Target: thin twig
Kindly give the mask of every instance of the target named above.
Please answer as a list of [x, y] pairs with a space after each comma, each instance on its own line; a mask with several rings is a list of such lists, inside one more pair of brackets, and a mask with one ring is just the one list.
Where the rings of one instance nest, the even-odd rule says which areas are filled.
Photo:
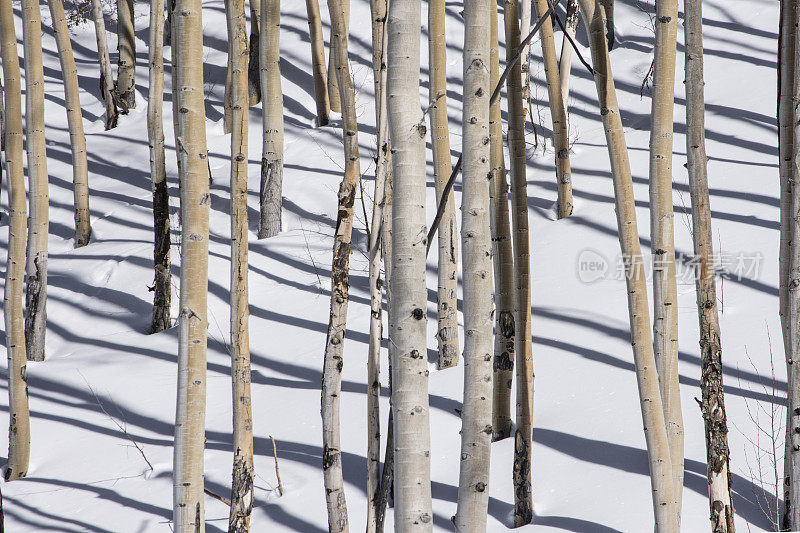
[[[594, 76], [595, 72], [592, 66], [585, 60], [573, 39], [569, 32], [566, 30], [564, 25], [557, 15], [554, 9], [552, 12], [552, 17], [560, 28], [565, 38], [566, 38], [577, 55], [582, 64], [587, 68], [590, 73]], [[548, 4], [553, 8], [552, 3], [548, 0]]]
[[272, 442], [273, 450], [273, 454], [275, 462], [275, 468], [276, 476], [278, 484], [278, 490], [279, 496], [283, 496], [284, 491], [279, 471], [278, 460], [276, 445], [274, 438], [270, 434], [270, 438]]
[[223, 497], [213, 492], [206, 488], [204, 488], [204, 493], [211, 497], [216, 499], [230, 507], [231, 505], [230, 501]]

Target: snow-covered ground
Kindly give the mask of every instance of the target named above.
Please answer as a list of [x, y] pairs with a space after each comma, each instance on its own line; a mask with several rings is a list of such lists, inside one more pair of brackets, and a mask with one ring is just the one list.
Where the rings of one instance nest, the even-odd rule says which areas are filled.
[[[166, 532], [170, 530], [172, 445], [176, 379], [177, 330], [147, 336], [151, 307], [152, 218], [146, 123], [148, 5], [137, 2], [137, 108], [113, 130], [104, 132], [93, 27], [86, 23], [73, 31], [89, 157], [93, 238], [89, 246], [74, 251], [70, 156], [60, 72], [49, 16], [43, 4], [47, 132], [51, 203], [50, 274], [46, 363], [28, 363], [32, 426], [31, 466], [27, 479], [2, 484], [7, 531]], [[529, 134], [528, 183], [532, 254], [534, 360], [536, 373], [534, 469], [535, 531], [652, 532], [650, 483], [630, 345], [624, 282], [616, 273], [619, 259], [611, 179], [593, 81], [575, 58], [573, 70], [570, 128], [575, 209], [570, 219], [554, 221], [555, 181], [541, 52], [533, 43], [534, 111], [546, 131], [547, 152], [534, 148]], [[320, 380], [329, 302], [332, 233], [343, 160], [338, 123], [317, 129], [304, 3], [286, 1], [283, 7], [281, 47], [286, 130], [283, 234], [267, 241], [255, 240], [260, 153], [261, 106], [250, 109], [250, 295], [257, 486], [252, 531], [325, 531], [327, 526], [321, 464]], [[774, 508], [775, 481], [771, 463], [772, 433], [782, 455], [782, 428], [770, 429], [771, 395], [785, 396], [786, 381], [777, 308], [778, 178], [775, 119], [777, 2], [773, 0], [705, 1], [707, 131], [714, 244], [725, 266], [744, 275], [718, 285], [738, 531], [759, 531], [770, 526], [761, 508]], [[206, 485], [211, 491], [228, 497], [231, 471], [231, 402], [228, 343], [229, 232], [228, 209], [229, 138], [223, 134], [221, 104], [225, 79], [226, 39], [223, 0], [204, 1], [205, 81], [208, 142], [212, 172]], [[353, 530], [363, 528], [366, 512], [366, 365], [369, 301], [363, 213], [357, 208], [342, 399], [342, 441], [346, 496]], [[648, 169], [649, 92], [639, 93], [653, 51], [652, 2], [616, 1], [617, 47], [611, 54], [630, 153], [643, 249], [649, 258]], [[700, 397], [698, 334], [693, 279], [685, 274], [679, 279], [680, 371], [686, 443], [683, 531], [708, 529], [703, 425], [695, 399]], [[462, 368], [437, 372], [432, 364], [430, 374], [434, 527], [448, 531], [456, 508]], [[366, 205], [371, 206], [375, 139], [368, 0], [352, 0], [351, 62], [356, 88]], [[676, 81], [674, 176], [677, 251], [691, 253], [689, 197], [685, 164], [682, 25]], [[501, 531], [512, 525], [512, 441], [493, 444], [488, 530]], [[449, 109], [453, 155], [460, 151], [462, 2], [447, 3]], [[428, 259], [428, 357], [435, 361], [436, 249]], [[167, 157], [173, 223], [177, 225], [177, 188], [167, 64]], [[212, 498], [207, 499], [208, 531], [226, 531], [228, 508]], [[605, 262], [608, 271], [598, 280], [579, 268], [579, 259]], [[279, 498], [270, 436], [275, 437], [285, 494]], [[427, 50], [423, 41], [420, 101], [427, 100]], [[0, 230], [0, 263], [4, 266], [8, 232]], [[428, 172], [429, 221], [433, 217], [434, 185]], [[384, 356], [382, 419], [388, 414]], [[180, 257], [177, 245], [172, 250], [176, 288]], [[110, 48], [116, 50], [115, 32], [109, 32]]]

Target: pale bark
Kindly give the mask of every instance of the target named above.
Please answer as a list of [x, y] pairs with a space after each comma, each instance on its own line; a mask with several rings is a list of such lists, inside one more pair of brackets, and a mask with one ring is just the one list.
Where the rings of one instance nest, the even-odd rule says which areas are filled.
[[[800, 83], [795, 79], [792, 86], [792, 118], [793, 130], [792, 139], [793, 143], [790, 180], [791, 188], [791, 202], [789, 220], [791, 235], [789, 244], [788, 271], [788, 333], [789, 349], [787, 357], [789, 375], [787, 392], [789, 411], [787, 431], [790, 436], [788, 444], [789, 458], [789, 486], [787, 518], [789, 529], [800, 529], [800, 451], [800, 396], [800, 381], [796, 363], [800, 358], [800, 237], [800, 189], [797, 185], [800, 175], [800, 113], [797, 106], [800, 99]], [[800, 71], [800, 49], [796, 45], [800, 29], [797, 25], [800, 21], [800, 10], [795, 6], [788, 11], [794, 16], [789, 30], [795, 33], [794, 40], [793, 75]]]
[[21, 79], [12, 2], [0, 2], [0, 46], [4, 84], [4, 113], [5, 119], [3, 133], [5, 144], [6, 183], [9, 208], [7, 258], [4, 292], [4, 315], [6, 348], [8, 361], [9, 427], [9, 447], [7, 467], [3, 477], [8, 481], [24, 477], [28, 471], [30, 450], [30, 429], [26, 373], [26, 344], [23, 315], [23, 287], [25, 272], [27, 217], [23, 163], [23, 135], [21, 111]]
[[48, 179], [44, 115], [44, 88], [41, 35], [41, 15], [38, 0], [22, 0], [26, 109], [25, 132], [29, 189], [29, 212], [26, 259], [26, 312], [25, 331], [27, 355], [28, 360], [41, 361], [45, 359], [46, 309], [49, 216]]
[[88, 245], [91, 235], [88, 178], [88, 166], [79, 92], [78, 76], [69, 35], [69, 29], [67, 23], [62, 0], [47, 0], [53, 23], [53, 29], [56, 40], [64, 85], [65, 101], [72, 156], [75, 234], [75, 248]]
[[280, 0], [270, 0], [262, 5], [261, 37], [259, 55], [261, 90], [263, 97], [263, 110], [262, 114], [263, 136], [260, 191], [260, 217], [258, 235], [259, 239], [272, 237], [280, 233], [282, 228], [282, 196], [284, 135], [283, 112], [283, 97], [281, 83], [279, 38], [280, 38]]
[[447, 102], [445, 10], [446, 0], [430, 0], [428, 10], [429, 62], [430, 70], [429, 93], [431, 136], [436, 195], [439, 202], [447, 202], [438, 233], [438, 322], [437, 329], [438, 351], [438, 368], [443, 370], [457, 365], [459, 356], [457, 310], [458, 268], [458, 237], [454, 198], [451, 191], [444, 199], [442, 195], [452, 170], [451, 162]]
[[175, 0], [173, 16], [173, 34], [177, 59], [174, 105], [178, 108], [175, 136], [179, 161], [182, 218], [178, 379], [173, 476], [173, 526], [176, 533], [201, 533], [205, 532], [203, 464], [205, 425], [209, 216], [210, 204], [203, 83], [202, 0]]
[[96, 39], [98, 47], [98, 58], [100, 69], [100, 85], [106, 109], [106, 120], [105, 129], [107, 130], [116, 127], [118, 118], [118, 112], [114, 92], [113, 78], [111, 69], [102, 4], [100, 0], [91, 0], [92, 6], [92, 15], [95, 26]]
[[248, 0], [250, 11], [250, 28], [248, 70], [248, 84], [249, 106], [253, 106], [261, 101], [261, 91], [260, 74], [261, 70], [259, 57], [260, 51], [259, 43], [261, 32], [260, 28], [262, 8], [260, 4], [261, 0]]
[[117, 80], [115, 88], [117, 103], [123, 114], [136, 107], [135, 96], [135, 71], [136, 55], [133, 0], [117, 0], [118, 36], [118, 65]]
[[327, 87], [327, 75], [324, 51], [324, 42], [319, 4], [319, 0], [306, 0], [306, 5], [308, 20], [312, 62], [312, 68], [317, 116], [317, 126], [325, 126], [329, 123], [330, 103]]
[[[568, 120], [568, 106], [570, 79], [573, 50], [572, 46], [566, 35], [563, 37], [559, 65], [559, 73], [561, 86], [563, 107]], [[565, 25], [566, 33], [574, 40], [579, 20], [578, 7], [578, 0], [568, 0], [566, 8], [566, 16]]]
[[426, 331], [427, 290], [425, 284], [426, 227], [425, 212], [425, 126], [419, 103], [421, 2], [417, 0], [393, 1], [389, 8], [388, 31], [388, 115], [393, 154], [392, 262], [390, 284], [390, 345], [392, 349], [392, 407], [394, 426], [394, 456], [395, 530], [402, 532], [432, 531], [433, 522], [430, 475], [430, 441]]
[[[531, 50], [529, 42], [522, 49], [520, 62], [521, 66], [523, 107], [523, 114], [531, 110], [531, 91], [530, 87], [531, 73], [530, 64], [531, 66]], [[533, 0], [522, 0], [518, 5], [519, 16], [520, 38], [524, 38], [530, 32]], [[530, 119], [532, 123], [534, 119], [531, 113]]]
[[[331, 36], [329, 46], [329, 55], [327, 77], [327, 89], [329, 100], [330, 110], [337, 113], [342, 113], [340, 93], [338, 86], [338, 76], [337, 78], [335, 59], [337, 53], [335, 49], [336, 41], [334, 37], [333, 22], [331, 22]], [[349, 31], [350, 7], [350, 0], [339, 0], [343, 7], [345, 19], [344, 33], [347, 35]], [[329, 16], [333, 21], [333, 15], [330, 11], [330, 1], [329, 3]]]
[[696, 276], [697, 304], [700, 328], [702, 413], [705, 426], [709, 505], [712, 531], [720, 533], [733, 533], [735, 529], [731, 491], [732, 481], [729, 464], [728, 432], [723, 390], [722, 357], [715, 280], [713, 242], [705, 144], [702, 12], [701, 0], [686, 0], [684, 4], [685, 14], [684, 24], [685, 30], [686, 130], [687, 166], [690, 184], [694, 253], [699, 260]]
[[621, 252], [624, 258], [633, 354], [649, 463], [655, 524], [657, 533], [673, 533], [678, 531], [670, 452], [654, 356], [647, 298], [646, 277], [639, 242], [631, 173], [605, 36], [605, 16], [599, 0], [580, 0], [580, 8], [588, 31], [601, 117], [606, 135], [615, 196], [615, 203]]

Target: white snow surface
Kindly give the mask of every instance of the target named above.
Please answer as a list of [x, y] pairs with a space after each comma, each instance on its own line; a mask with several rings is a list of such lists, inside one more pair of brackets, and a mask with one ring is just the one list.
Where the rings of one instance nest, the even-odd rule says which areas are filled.
[[[136, 3], [137, 107], [114, 130], [104, 131], [93, 25], [86, 23], [72, 30], [89, 158], [93, 236], [90, 245], [74, 250], [70, 154], [59, 63], [47, 8], [42, 5], [51, 219], [46, 362], [28, 364], [32, 442], [29, 477], [2, 485], [7, 532], [170, 532], [172, 451], [176, 390], [177, 329], [150, 335], [153, 224], [146, 123], [148, 4]], [[617, 276], [619, 253], [610, 170], [593, 80], [575, 57], [570, 100], [570, 131], [575, 209], [570, 219], [552, 220], [556, 191], [547, 94], [538, 40], [533, 42], [532, 93], [540, 147], [528, 131], [528, 199], [531, 228], [535, 384], [534, 481], [535, 519], [526, 531], [652, 532], [650, 482], [630, 343], [624, 279]], [[332, 239], [343, 160], [339, 116], [328, 127], [316, 128], [305, 5], [286, 1], [281, 12], [281, 63], [285, 111], [284, 232], [272, 239], [257, 241], [261, 106], [250, 109], [250, 308], [256, 488], [251, 531], [324, 532], [327, 528], [321, 461], [320, 382], [329, 306]], [[706, 112], [714, 246], [730, 269], [743, 271], [718, 285], [737, 530], [767, 530], [776, 495], [773, 444], [782, 469], [784, 411], [771, 408], [785, 396], [786, 377], [778, 315], [778, 165], [775, 117], [778, 4], [775, 0], [704, 1]], [[206, 470], [206, 488], [228, 498], [232, 465], [229, 336], [229, 137], [223, 134], [222, 115], [227, 43], [223, 0], [203, 2], [205, 81], [208, 145], [212, 172]], [[342, 402], [342, 444], [346, 495], [352, 530], [364, 528], [366, 512], [366, 365], [369, 313], [365, 220], [357, 197]], [[650, 92], [639, 93], [653, 54], [652, 1], [617, 0], [617, 45], [611, 55], [632, 167], [640, 238], [649, 259], [648, 155]], [[686, 441], [682, 531], [708, 531], [704, 425], [695, 398], [700, 398], [698, 331], [693, 277], [679, 278], [680, 378]], [[463, 367], [438, 372], [432, 364], [430, 379], [434, 529], [451, 530], [457, 495]], [[365, 205], [371, 210], [374, 179], [375, 130], [368, 0], [352, 0], [350, 55], [356, 90]], [[685, 255], [692, 252], [688, 183], [686, 174], [682, 28], [680, 24], [675, 92], [674, 189], [676, 249]], [[449, 110], [453, 162], [461, 148], [462, 4], [456, 0], [447, 4]], [[488, 530], [501, 531], [512, 526], [512, 439], [493, 443]], [[165, 127], [173, 228], [177, 225], [178, 191], [171, 108], [170, 53], [166, 46]], [[436, 246], [428, 258], [428, 358], [435, 362]], [[206, 511], [209, 531], [226, 531], [228, 507], [208, 497]], [[603, 257], [609, 270], [590, 284], [578, 268], [579, 258], [596, 258]], [[423, 30], [420, 101], [427, 102], [427, 33]], [[382, 356], [382, 424], [389, 411], [385, 352]], [[275, 438], [285, 494], [279, 498], [270, 436]], [[180, 258], [178, 245], [172, 247], [175, 319]], [[435, 206], [433, 175], [428, 165], [428, 222]], [[107, 17], [112, 63], [116, 63], [115, 23]], [[5, 265], [7, 230], [0, 231], [0, 264]], [[584, 31], [579, 29], [580, 48], [588, 58]], [[14, 3], [22, 55], [19, 3]], [[326, 36], [330, 25], [322, 2]], [[454, 191], [460, 206], [460, 179]]]

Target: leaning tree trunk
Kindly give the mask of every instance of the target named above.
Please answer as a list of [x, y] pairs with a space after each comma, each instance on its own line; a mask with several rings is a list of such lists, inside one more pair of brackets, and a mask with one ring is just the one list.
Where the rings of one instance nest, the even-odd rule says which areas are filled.
[[88, 178], [88, 167], [86, 151], [86, 144], [82, 120], [77, 71], [71, 45], [67, 23], [62, 0], [48, 0], [64, 83], [65, 99], [73, 167], [73, 182], [75, 233], [75, 248], [88, 245], [91, 235]]
[[25, 330], [27, 358], [32, 361], [43, 361], [45, 356], [46, 310], [49, 215], [48, 180], [44, 115], [44, 87], [42, 57], [40, 8], [37, 0], [22, 0], [23, 32], [26, 97], [26, 111], [25, 130], [29, 183], [29, 214], [27, 244], [26, 285], [26, 311]]
[[311, 47], [312, 65], [315, 99], [317, 114], [317, 126], [321, 127], [327, 125], [329, 121], [330, 103], [327, 87], [327, 76], [324, 51], [324, 41], [318, 0], [306, 0], [306, 5], [309, 29], [309, 36]]
[[464, 391], [462, 417], [460, 468], [457, 510], [454, 521], [456, 531], [480, 533], [486, 530], [489, 490], [492, 411], [492, 390], [493, 308], [492, 301], [490, 215], [490, 187], [489, 102], [492, 91], [490, 84], [490, 19], [487, 15], [491, 0], [466, 0], [464, 18], [465, 31], [463, 65], [464, 94], [462, 151], [464, 155], [462, 209], [462, 241], [465, 345], [464, 358]]
[[679, 525], [682, 497], [684, 452], [683, 425], [678, 377], [678, 311], [674, 239], [674, 224], [672, 184], [673, 121], [677, 23], [678, 19], [678, 0], [656, 0], [656, 10], [650, 145], [649, 183], [651, 213], [650, 226], [653, 255], [653, 329], [654, 351], [659, 378], [671, 458], [674, 503]]
[[579, 21], [578, 4], [578, 0], [568, 0], [566, 11], [565, 28], [568, 36], [563, 36], [559, 65], [558, 64], [562, 96], [563, 108], [567, 117], [567, 128], [568, 126], [568, 106], [571, 65], [573, 53], [573, 49], [569, 38], [574, 39]]
[[261, 90], [260, 73], [261, 69], [259, 60], [260, 48], [259, 44], [261, 32], [260, 28], [262, 8], [261, 10], [260, 0], [249, 0], [250, 14], [249, 60], [248, 61], [248, 84], [249, 106], [253, 106], [261, 101]]
[[[333, 30], [333, 22], [331, 22], [332, 31], [329, 46], [329, 56], [327, 78], [327, 88], [329, 99], [330, 110], [337, 113], [342, 113], [341, 103], [335, 60], [337, 53], [335, 49], [336, 43]], [[350, 0], [339, 0], [343, 7], [344, 15], [345, 19], [344, 34], [347, 35], [349, 31], [350, 7]], [[330, 2], [329, 4], [329, 15], [332, 21], [334, 16], [330, 11]]]
[[106, 32], [101, 0], [91, 0], [92, 10], [92, 16], [95, 26], [96, 39], [98, 47], [98, 59], [100, 67], [100, 81], [101, 89], [106, 109], [106, 120], [105, 129], [107, 130], [116, 127], [118, 118], [118, 112], [114, 95], [114, 88], [108, 49]]
[[[531, 488], [533, 416], [533, 369], [531, 328], [530, 262], [525, 143], [524, 132], [525, 116], [520, 63], [516, 62], [511, 70], [507, 80], [509, 107], [508, 143], [511, 162], [511, 187], [512, 223], [515, 271], [514, 281], [516, 297], [514, 305], [516, 344], [516, 363], [517, 385], [515, 445], [513, 473], [515, 499], [514, 516], [515, 527], [530, 523], [533, 516], [533, 509]], [[519, 47], [520, 35], [518, 17], [519, 0], [506, 0], [504, 13], [506, 44], [506, 60], [510, 61]]]
[[173, 27], [177, 61], [174, 101], [178, 109], [175, 136], [178, 149], [182, 220], [178, 369], [178, 388], [175, 432], [173, 490], [173, 523], [177, 533], [201, 533], [205, 532], [204, 511], [203, 461], [205, 429], [208, 261], [209, 224], [209, 177], [206, 142], [203, 82], [202, 0], [174, 0]]
[[343, 362], [343, 350], [349, 294], [349, 260], [353, 218], [353, 207], [355, 192], [360, 176], [360, 167], [355, 94], [349, 69], [346, 11], [343, 0], [327, 0], [332, 19], [332, 46], [342, 108], [345, 172], [338, 194], [338, 213], [333, 250], [331, 305], [324, 360], [322, 391], [323, 453], [323, 466], [328, 516], [329, 532], [334, 533], [349, 531], [346, 502], [343, 485], [340, 440], [339, 406], [341, 391], [341, 373]]
[[[553, 130], [553, 142], [555, 157], [557, 188], [557, 214], [558, 218], [568, 217], [572, 213], [573, 205], [567, 122], [562, 90], [560, 82], [559, 71], [556, 55], [552, 19], [548, 18], [541, 26], [540, 35]], [[537, 14], [541, 17], [548, 9], [548, 0], [534, 0]]]
[[724, 402], [720, 330], [716, 295], [713, 246], [705, 145], [703, 58], [702, 13], [701, 0], [686, 0], [684, 4], [685, 14], [685, 30], [686, 130], [687, 165], [690, 184], [694, 253], [699, 260], [699, 272], [695, 274], [700, 333], [702, 413], [705, 425], [708, 486], [712, 531], [720, 533], [733, 533], [735, 529], [731, 491], [732, 481], [729, 465], [729, 449], [727, 437], [727, 422]]
[[452, 170], [451, 162], [446, 90], [446, 65], [445, 0], [430, 0], [428, 11], [429, 56], [430, 74], [429, 92], [431, 135], [437, 202], [447, 202], [438, 233], [438, 323], [437, 328], [438, 350], [438, 368], [443, 370], [457, 365], [459, 356], [457, 310], [458, 268], [458, 247], [457, 224], [454, 198], [451, 191], [445, 199], [442, 195]]
[[117, 100], [122, 113], [125, 114], [136, 106], [135, 97], [135, 69], [136, 57], [134, 15], [134, 0], [117, 0], [118, 30], [118, 52], [119, 56], [117, 78], [115, 89]]
[[[511, 392], [513, 376], [515, 348], [514, 291], [514, 265], [509, 216], [508, 190], [503, 149], [501, 103], [499, 99], [490, 106], [489, 130], [490, 134], [490, 158], [492, 178], [490, 192], [491, 223], [493, 248], [495, 300], [495, 325], [493, 393], [493, 415], [492, 424], [494, 440], [500, 440], [511, 436], [512, 421], [511, 414]], [[492, 89], [498, 85], [499, 76], [498, 15], [496, 2], [490, 2], [491, 41], [490, 46], [490, 85]]]
[[669, 444], [656, 369], [650, 326], [645, 273], [638, 235], [631, 173], [605, 36], [605, 14], [598, 0], [579, 0], [585, 25], [588, 31], [598, 97], [608, 148], [615, 194], [615, 203], [621, 252], [626, 261], [625, 270], [633, 353], [649, 462], [656, 533], [673, 533], [678, 531], [677, 519]]
[[23, 316], [23, 287], [25, 272], [27, 217], [23, 163], [23, 135], [21, 111], [21, 85], [17, 43], [12, 2], [0, 2], [0, 46], [4, 84], [4, 113], [5, 119], [3, 133], [5, 144], [5, 156], [9, 215], [8, 228], [9, 233], [7, 263], [5, 276], [4, 297], [5, 340], [8, 360], [9, 428], [9, 449], [5, 480], [14, 480], [25, 476], [28, 470], [30, 450], [30, 429], [26, 373], [26, 343]]
[[263, 138], [261, 170], [259, 239], [277, 236], [282, 230], [282, 198], [284, 133], [283, 114], [283, 97], [281, 83], [279, 39], [280, 35], [280, 0], [268, 0], [262, 7], [260, 50], [260, 65], [261, 93], [263, 97]]
[[394, 456], [395, 526], [398, 531], [431, 531], [433, 523], [430, 475], [430, 440], [426, 335], [426, 315], [427, 293], [425, 283], [426, 276], [425, 163], [425, 133], [424, 120], [419, 105], [421, 1], [392, 1], [389, 8], [388, 31], [388, 115], [393, 154], [392, 264], [390, 284], [390, 345], [392, 349], [392, 407], [394, 427]]

